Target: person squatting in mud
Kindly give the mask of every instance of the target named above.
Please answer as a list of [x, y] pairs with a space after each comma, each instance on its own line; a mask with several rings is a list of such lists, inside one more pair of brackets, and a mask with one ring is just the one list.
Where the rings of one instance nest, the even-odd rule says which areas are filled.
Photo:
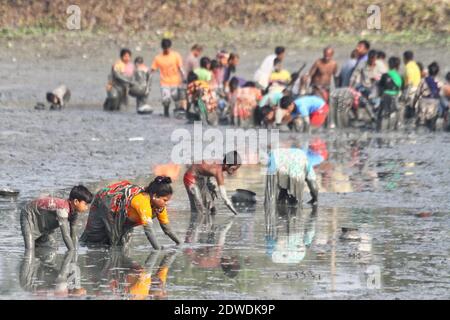
[[48, 92], [46, 95], [47, 100], [50, 104], [50, 110], [60, 110], [64, 108], [68, 103], [70, 100], [71, 95], [71, 91], [68, 89], [66, 85], [60, 85], [51, 92]]
[[133, 83], [134, 67], [131, 62], [131, 58], [132, 54], [130, 50], [124, 47], [120, 52], [120, 58], [112, 67], [111, 73], [109, 76], [109, 80], [106, 87], [107, 93], [107, 97], [105, 101], [103, 106], [104, 110], [111, 111], [120, 110], [121, 106], [128, 104], [128, 92], [129, 88]]
[[240, 156], [237, 151], [233, 151], [226, 154], [221, 164], [213, 160], [205, 160], [198, 164], [192, 164], [187, 170], [183, 179], [190, 203], [191, 212], [196, 212], [204, 215], [207, 214], [215, 214], [217, 210], [214, 201], [217, 196], [218, 198], [215, 186], [211, 180], [211, 178], [215, 178], [219, 191], [220, 195], [228, 209], [236, 215], [238, 214], [227, 194], [224, 181], [224, 171], [230, 175], [234, 174], [240, 167], [242, 163]]
[[162, 248], [157, 239], [153, 227], [153, 219], [157, 218], [161, 228], [166, 235], [178, 245], [181, 243], [178, 237], [172, 230], [170, 226], [166, 205], [171, 199], [173, 192], [171, 181], [169, 177], [158, 176], [145, 188], [132, 184], [127, 181], [122, 181], [108, 186], [99, 191], [95, 196], [90, 211], [85, 229], [79, 241], [84, 245], [96, 245], [119, 246], [127, 247], [131, 240], [132, 232], [135, 227], [142, 226], [145, 234], [154, 249], [158, 250]]
[[280, 107], [276, 115], [276, 125], [284, 124], [292, 127], [297, 132], [311, 132], [311, 126], [320, 127], [325, 123], [329, 109], [328, 105], [322, 97], [310, 95], [312, 96], [302, 96], [294, 100], [291, 96], [286, 96], [280, 99]]
[[78, 244], [77, 223], [79, 215], [88, 211], [89, 205], [94, 197], [86, 187], [80, 185], [72, 188], [68, 199], [64, 199], [47, 196], [36, 199], [25, 205], [20, 214], [20, 223], [26, 251], [33, 252], [36, 247], [56, 247], [56, 241], [54, 237], [55, 230], [60, 228], [62, 238], [68, 250], [76, 250]]
[[204, 80], [200, 80], [198, 76], [195, 72], [190, 72], [188, 76], [187, 96], [188, 106], [188, 120], [201, 120], [204, 124], [217, 125], [218, 121], [218, 116], [217, 111], [218, 101], [215, 90], [212, 89], [210, 83]]

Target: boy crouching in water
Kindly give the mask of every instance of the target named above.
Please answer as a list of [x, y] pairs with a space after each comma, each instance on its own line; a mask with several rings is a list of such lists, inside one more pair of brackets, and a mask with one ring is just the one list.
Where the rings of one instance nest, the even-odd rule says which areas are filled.
[[41, 246], [52, 247], [57, 243], [53, 236], [55, 229], [60, 228], [63, 240], [66, 246], [69, 251], [77, 249], [78, 239], [76, 225], [78, 218], [78, 214], [87, 212], [93, 197], [92, 193], [85, 187], [81, 185], [72, 188], [68, 199], [55, 198], [50, 196], [39, 198], [32, 201], [25, 205], [21, 212], [20, 219], [22, 234], [24, 238], [25, 246], [26, 251], [34, 251], [35, 247], [43, 247]]

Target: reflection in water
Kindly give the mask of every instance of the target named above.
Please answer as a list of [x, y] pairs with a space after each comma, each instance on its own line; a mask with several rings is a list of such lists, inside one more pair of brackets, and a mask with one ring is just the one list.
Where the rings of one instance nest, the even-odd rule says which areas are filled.
[[236, 255], [227, 255], [223, 253], [226, 237], [228, 232], [233, 225], [234, 217], [223, 223], [217, 225], [215, 215], [204, 215], [193, 212], [191, 215], [189, 227], [186, 233], [185, 242], [189, 247], [184, 252], [189, 259], [190, 263], [197, 268], [204, 269], [212, 269], [221, 268], [226, 276], [233, 278], [239, 273], [240, 267], [239, 257]]
[[36, 249], [35, 255], [27, 251], [24, 256], [20, 268], [20, 283], [22, 288], [39, 297], [55, 297], [59, 298], [68, 297], [80, 297], [86, 295], [86, 290], [80, 286], [80, 269], [77, 263], [77, 256], [73, 251], [65, 254], [60, 265], [56, 261], [57, 255], [54, 249], [42, 249]]
[[[130, 252], [91, 250], [82, 251], [75, 257], [54, 252], [37, 251], [35, 257], [23, 257], [23, 242], [19, 225], [20, 201], [25, 201], [25, 192], [17, 199], [0, 199], [0, 276], [1, 298], [134, 299], [235, 299], [374, 298], [399, 299], [448, 298], [449, 240], [448, 198], [449, 184], [448, 164], [439, 157], [429, 157], [437, 145], [445, 157], [449, 144], [448, 136], [391, 138], [340, 133], [335, 136], [322, 137], [324, 144], [314, 140], [301, 144], [307, 148], [313, 143], [320, 157], [314, 168], [320, 183], [320, 208], [277, 207], [267, 211], [263, 206], [264, 178], [259, 167], [242, 168], [237, 175], [229, 178], [230, 186], [255, 191], [257, 203], [254, 211], [243, 213], [231, 219], [219, 210], [216, 217], [190, 216], [187, 207], [188, 203], [182, 183], [175, 183], [175, 196], [170, 208], [176, 233], [185, 235], [184, 248], [177, 252], [155, 252], [148, 256], [148, 242], [143, 234], [137, 234], [134, 240], [136, 244]], [[341, 239], [342, 228], [356, 228], [358, 241]], [[367, 285], [376, 270], [381, 272], [381, 287]], [[95, 190], [107, 184], [103, 181], [89, 186]], [[147, 183], [150, 177], [140, 177], [142, 183]], [[59, 239], [59, 250], [63, 250], [63, 242]], [[420, 142], [420, 148], [416, 145], [415, 138]]]
[[[57, 298], [91, 296], [102, 298], [143, 300], [141, 299], [166, 299], [168, 295], [166, 285], [169, 269], [176, 257], [177, 252], [173, 251], [163, 254], [159, 251], [152, 251], [143, 265], [133, 260], [125, 250], [115, 250], [107, 251], [91, 250], [81, 257], [84, 263], [78, 263], [76, 254], [72, 252], [65, 254], [62, 263], [58, 265], [56, 252], [51, 250], [38, 250], [35, 257], [31, 255], [25, 255], [20, 268], [20, 282], [22, 288], [36, 296], [49, 297], [53, 296]], [[85, 287], [81, 287], [81, 278], [85, 283]]]
[[265, 210], [266, 232], [265, 238], [266, 240], [266, 252], [271, 258], [274, 263], [300, 263], [304, 258], [307, 250], [311, 245], [315, 235], [315, 231], [317, 215], [317, 206], [315, 205], [310, 213], [298, 206], [289, 206], [285, 204], [278, 204], [273, 211], [269, 205]]

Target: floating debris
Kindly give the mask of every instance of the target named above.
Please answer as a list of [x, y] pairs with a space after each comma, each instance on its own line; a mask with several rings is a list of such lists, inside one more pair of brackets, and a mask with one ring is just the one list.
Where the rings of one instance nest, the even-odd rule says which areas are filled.
[[7, 197], [15, 197], [19, 195], [20, 191], [16, 189], [13, 189], [5, 187], [4, 188], [0, 188], [0, 196]]

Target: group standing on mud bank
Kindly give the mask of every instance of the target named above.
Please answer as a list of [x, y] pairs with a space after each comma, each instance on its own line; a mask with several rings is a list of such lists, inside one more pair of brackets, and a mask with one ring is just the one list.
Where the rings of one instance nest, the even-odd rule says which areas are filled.
[[[112, 68], [107, 88], [107, 98], [104, 104], [104, 110], [119, 110], [127, 101], [128, 95], [136, 98], [137, 113], [152, 113], [154, 108], [148, 105], [147, 99], [150, 91], [153, 74], [159, 72], [162, 103], [165, 117], [170, 117], [170, 107], [172, 100], [175, 106], [173, 112], [176, 118], [185, 118], [189, 121], [199, 120], [208, 125], [227, 124], [245, 128], [258, 126], [305, 132], [310, 132], [311, 128], [325, 127], [330, 129], [346, 127], [359, 127], [380, 130], [395, 130], [407, 127], [425, 126], [434, 131], [438, 126], [449, 130], [448, 112], [450, 93], [450, 72], [446, 76], [445, 84], [439, 77], [440, 66], [434, 61], [425, 68], [423, 64], [415, 61], [413, 51], [405, 51], [403, 55], [404, 72], [400, 74], [401, 58], [393, 56], [387, 59], [383, 51], [373, 49], [367, 40], [360, 41], [350, 55], [350, 59], [341, 66], [334, 60], [334, 50], [330, 45], [323, 50], [323, 56], [315, 61], [307, 72], [303, 73], [304, 65], [297, 71], [292, 73], [282, 67], [287, 49], [281, 46], [274, 49], [274, 53], [265, 58], [251, 80], [238, 76], [239, 54], [220, 50], [214, 59], [202, 55], [203, 47], [197, 44], [192, 47], [188, 56], [183, 60], [180, 54], [172, 49], [172, 41], [164, 38], [161, 43], [162, 52], [155, 57], [149, 69], [145, 64], [142, 57], [136, 57], [134, 66], [131, 62], [131, 50], [121, 49], [119, 59]], [[286, 101], [294, 101], [294, 106]]]

